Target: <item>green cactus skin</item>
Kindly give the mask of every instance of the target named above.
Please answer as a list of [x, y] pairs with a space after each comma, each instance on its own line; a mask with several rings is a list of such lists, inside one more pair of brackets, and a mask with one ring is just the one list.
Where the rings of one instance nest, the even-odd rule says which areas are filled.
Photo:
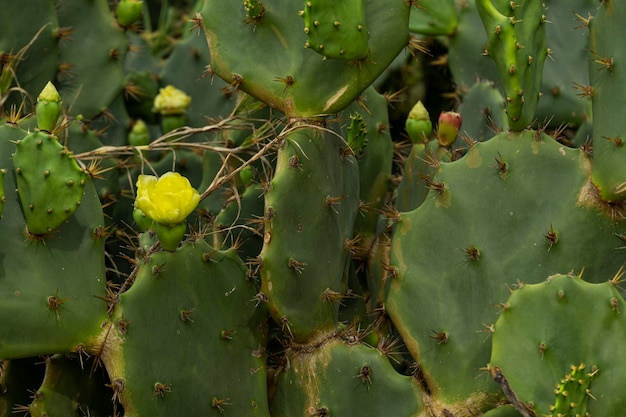
[[409, 26], [409, 30], [414, 33], [433, 36], [453, 35], [457, 27], [459, 21], [455, 7], [454, 0], [420, 0], [411, 10]]
[[59, 4], [58, 13], [59, 26], [72, 29], [71, 38], [60, 43], [60, 64], [62, 68], [58, 75], [60, 82], [59, 91], [70, 111], [70, 115], [81, 115], [87, 119], [91, 119], [106, 109], [122, 90], [124, 85], [124, 57], [129, 46], [124, 33], [117, 25], [106, 0], [97, 0], [89, 2], [81, 0], [65, 0]]
[[566, 148], [549, 137], [532, 131], [519, 133], [500, 133], [490, 140], [474, 145], [464, 157], [454, 162], [440, 164], [431, 182], [431, 191], [422, 205], [400, 217], [392, 243], [391, 263], [396, 269], [397, 277], [392, 279], [386, 308], [412, 355], [420, 364], [432, 396], [445, 403], [454, 403], [479, 392], [495, 392], [494, 382], [479, 370], [488, 363], [490, 350], [485, 340], [489, 335], [489, 326], [497, 317], [497, 307], [518, 279], [528, 282], [562, 271], [585, 269], [590, 275], [602, 279], [615, 273], [625, 262], [615, 249], [624, 245], [618, 236], [624, 234], [625, 222], [617, 223], [611, 218], [610, 207], [603, 207], [589, 181], [590, 163], [585, 154], [579, 150]]
[[262, 293], [269, 297], [268, 307], [274, 319], [283, 329], [285, 333], [300, 343], [333, 330], [337, 323], [337, 311], [341, 301], [342, 283], [346, 277], [349, 261], [349, 249], [346, 242], [353, 237], [353, 226], [359, 206], [359, 175], [358, 164], [352, 155], [346, 153], [346, 144], [340, 137], [319, 127], [303, 125], [294, 127], [286, 137], [283, 145], [278, 154], [275, 173], [265, 197], [265, 225], [264, 246], [259, 259], [262, 284]]
[[217, 251], [202, 240], [186, 243], [174, 253], [160, 252], [152, 254], [147, 262], [140, 264], [135, 281], [131, 288], [121, 295], [110, 322], [102, 332], [103, 352], [102, 359], [111, 378], [111, 384], [125, 411], [126, 416], [231, 415], [250, 415], [269, 416], [268, 410], [265, 366], [266, 332], [264, 323], [268, 312], [251, 300], [257, 292], [247, 279], [247, 268], [233, 251]]
[[393, 145], [389, 127], [387, 104], [386, 99], [372, 87], [364, 91], [360, 98], [347, 108], [347, 113], [360, 115], [365, 123], [365, 136], [366, 144], [364, 150], [357, 158], [359, 166], [360, 180], [359, 184], [361, 205], [360, 212], [356, 219], [354, 235], [359, 236], [361, 240], [359, 245], [370, 248], [377, 233], [378, 221], [380, 213], [387, 201], [392, 173], [393, 155]]
[[554, 405], [550, 407], [554, 417], [567, 416], [578, 416], [587, 415], [586, 408], [586, 404], [591, 393], [589, 388], [591, 381], [597, 373], [597, 368], [593, 367], [589, 371], [584, 363], [577, 365], [570, 365], [571, 370], [557, 385], [555, 389], [556, 400]]
[[[105, 296], [104, 235], [104, 222], [101, 205], [92, 183], [88, 181], [83, 189], [84, 193], [81, 205], [60, 229], [49, 235], [33, 238], [25, 234], [26, 227], [18, 196], [13, 187], [5, 187], [6, 197], [3, 218], [0, 222], [0, 250], [3, 266], [0, 270], [0, 315], [3, 319], [3, 324], [0, 328], [0, 358], [8, 359], [89, 349], [91, 345], [91, 338], [100, 331], [100, 325], [106, 318], [106, 305], [99, 297]], [[24, 131], [4, 125], [0, 127], [0, 168], [11, 167], [10, 155], [15, 151], [17, 139], [26, 135]], [[5, 181], [9, 184], [16, 183], [14, 169], [7, 169]]]
[[[541, 97], [538, 102], [535, 117], [539, 124], [546, 124], [552, 128], [557, 128], [562, 125], [578, 126], [591, 116], [587, 104], [589, 98], [581, 99], [582, 92], [574, 86], [586, 86], [590, 83], [588, 73], [580, 69], [588, 64], [589, 37], [583, 28], [585, 24], [572, 18], [577, 15], [584, 19], [597, 12], [597, 2], [593, 0], [572, 0], [567, 2], [567, 7], [560, 7], [558, 0], [543, 1], [546, 5], [546, 19], [550, 24], [545, 25], [547, 44], [550, 50], [550, 59], [545, 60], [541, 88]], [[484, 56], [483, 52], [487, 45], [487, 39], [474, 0], [460, 3], [459, 22], [455, 32], [449, 39], [448, 63], [454, 79], [462, 93], [473, 86], [477, 79], [496, 83], [498, 90], [502, 90], [494, 61]], [[509, 0], [497, 0], [493, 2], [499, 10], [509, 10]]]
[[474, 1], [464, 2], [458, 13], [459, 21], [454, 35], [450, 37], [448, 56], [448, 64], [454, 80], [461, 91], [466, 91], [475, 84], [477, 79], [488, 80], [498, 80], [498, 73], [493, 60], [483, 56], [487, 41], [487, 37]]
[[279, 376], [276, 396], [273, 401], [271, 411], [273, 417], [305, 416], [380, 416], [384, 415], [403, 416], [417, 416], [422, 408], [417, 381], [410, 376], [404, 376], [397, 373], [383, 354], [377, 350], [360, 343], [346, 343], [339, 338], [328, 339], [316, 349], [291, 349], [287, 351], [287, 358], [285, 362], [289, 364]]
[[[462, 115], [463, 119], [462, 133], [473, 140], [478, 141], [484, 141], [490, 139], [493, 135], [493, 131], [504, 131], [508, 130], [508, 120], [505, 110], [505, 99], [496, 87], [494, 83], [486, 81], [479, 81], [472, 86], [463, 97], [463, 102], [459, 107], [458, 112]], [[458, 139], [454, 146], [467, 146], [462, 140]]]
[[278, 0], [264, 1], [265, 15], [260, 23], [253, 25], [246, 24], [246, 13], [240, 2], [228, 0], [211, 0], [205, 2], [200, 12], [211, 54], [211, 70], [231, 85], [231, 89], [240, 89], [290, 117], [306, 117], [336, 113], [346, 107], [382, 73], [408, 42], [408, 29], [409, 7], [405, 0], [392, 0], [381, 2], [369, 0], [364, 3], [365, 18], [369, 29], [369, 56], [355, 63], [349, 60], [324, 59], [310, 48], [304, 48], [306, 37], [301, 19], [297, 15], [303, 4], [297, 1], [283, 2]]
[[450, 154], [446, 149], [441, 147], [438, 140], [434, 139], [426, 143], [414, 143], [409, 154], [404, 162], [402, 180], [395, 191], [395, 207], [401, 212], [407, 212], [416, 208], [422, 204], [428, 195], [431, 186], [430, 182], [435, 172], [437, 165], [442, 162], [450, 162]]
[[524, 129], [534, 121], [536, 107], [538, 102], [542, 78], [543, 63], [548, 54], [544, 24], [546, 20], [545, 7], [537, 3], [527, 2], [510, 2], [506, 8], [506, 14], [501, 13], [490, 0], [477, 0], [476, 5], [486, 30], [488, 39], [487, 54], [494, 59], [505, 93], [507, 113], [510, 128], [517, 131]]
[[[19, 2], [9, 2], [3, 3], [3, 12], [0, 18], [0, 25], [2, 32], [0, 39], [0, 52], [14, 55], [14, 59], [9, 65], [0, 65], [0, 96], [4, 95], [8, 88], [17, 86], [31, 97], [36, 97], [48, 81], [55, 79], [59, 63], [58, 43], [59, 39], [58, 34], [59, 25], [57, 20], [54, 3], [49, 1], [26, 0]], [[19, 107], [22, 98], [21, 94], [13, 94], [4, 105], [8, 108], [12, 105]]]
[[368, 33], [369, 29], [366, 20], [364, 0], [351, 0], [339, 2], [331, 0], [306, 0], [301, 14], [304, 20], [304, 30], [307, 35], [307, 41], [305, 45], [328, 58], [351, 60], [364, 59], [368, 54]]
[[[386, 99], [372, 87], [368, 87], [359, 99], [349, 106], [343, 114], [359, 115], [365, 123], [365, 135], [366, 145], [362, 153], [357, 156], [359, 171], [360, 206], [354, 225], [354, 237], [350, 243], [352, 254], [352, 259], [357, 267], [366, 264], [374, 264], [367, 267], [376, 271], [368, 271], [364, 290], [370, 294], [370, 311], [377, 307], [378, 294], [382, 285], [380, 271], [377, 270], [379, 260], [375, 254], [380, 240], [386, 240], [386, 236], [381, 236], [385, 229], [381, 224], [381, 213], [390, 200], [390, 194], [394, 148], [390, 132], [387, 105]], [[350, 289], [356, 289], [349, 284]]]
[[626, 322], [623, 315], [626, 305], [617, 288], [619, 278], [607, 282], [603, 276], [593, 279], [606, 282], [595, 284], [584, 281], [580, 276], [564, 275], [555, 275], [540, 284], [521, 284], [503, 304], [504, 308], [495, 324], [492, 342], [492, 353], [489, 367], [492, 373], [505, 388], [510, 399], [513, 393], [517, 398], [517, 407], [523, 409], [524, 405], [534, 404], [534, 415], [566, 416], [570, 417], [590, 415], [620, 415], [626, 406], [626, 400], [621, 393], [620, 389], [626, 381], [626, 358], [622, 353], [626, 347]]
[[592, 116], [589, 108], [590, 97], [584, 97], [582, 92], [576, 86], [589, 86], [589, 72], [580, 70], [588, 65], [589, 37], [583, 22], [573, 20], [572, 16], [579, 16], [585, 18], [597, 12], [597, 2], [593, 0], [572, 0], [567, 2], [567, 7], [561, 7], [557, 0], [547, 1], [546, 20], [550, 22], [545, 27], [550, 56], [544, 63], [543, 75], [541, 91], [543, 93], [537, 107], [536, 118], [541, 123], [548, 123], [550, 127], [556, 128], [565, 123], [572, 125], [579, 126]]
[[84, 188], [88, 181], [88, 175], [77, 164], [72, 153], [58, 142], [55, 137], [41, 132], [33, 132], [20, 141], [16, 143], [16, 150], [13, 156], [13, 163], [17, 181], [17, 189], [29, 232], [36, 235], [42, 235], [48, 233], [62, 225], [74, 212], [80, 205], [83, 198]]
[[595, 17], [590, 20], [590, 44], [589, 71], [592, 89], [594, 153], [593, 182], [600, 190], [602, 198], [607, 201], [622, 201], [626, 199], [626, 146], [624, 146], [624, 135], [626, 125], [621, 108], [622, 99], [626, 93], [626, 71], [620, 63], [625, 51], [617, 41], [621, 38], [623, 23], [626, 18], [626, 7], [618, 1], [601, 4]]

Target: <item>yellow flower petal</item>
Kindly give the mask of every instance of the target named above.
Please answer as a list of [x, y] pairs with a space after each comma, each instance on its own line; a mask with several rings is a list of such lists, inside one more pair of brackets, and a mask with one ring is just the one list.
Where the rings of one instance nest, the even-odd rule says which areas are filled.
[[191, 185], [188, 179], [175, 172], [169, 172], [158, 178], [148, 175], [140, 175], [137, 182], [137, 196], [135, 202], [135, 206], [141, 210], [149, 217], [156, 222], [167, 225], [171, 225], [180, 223], [186, 219], [195, 209], [199, 203], [200, 199], [200, 195]]
[[191, 97], [182, 91], [170, 85], [169, 85], [159, 90], [159, 94], [155, 97], [154, 104], [154, 109], [155, 111], [164, 115], [173, 115], [185, 113], [191, 102]]

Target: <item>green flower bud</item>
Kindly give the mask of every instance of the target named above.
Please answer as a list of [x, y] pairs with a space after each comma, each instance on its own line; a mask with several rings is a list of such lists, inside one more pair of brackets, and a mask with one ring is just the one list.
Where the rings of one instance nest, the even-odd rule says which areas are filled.
[[48, 82], [38, 97], [36, 105], [36, 117], [39, 130], [50, 133], [54, 131], [62, 110], [62, 102], [59, 94], [52, 82]]
[[427, 110], [420, 100], [413, 107], [409, 114], [405, 123], [405, 128], [412, 142], [417, 143], [424, 143], [428, 142], [429, 137], [432, 132], [432, 123], [429, 114]]
[[137, 21], [141, 17], [143, 5], [143, 0], [120, 0], [117, 6], [116, 11], [117, 20], [120, 25], [125, 28], [131, 25]]
[[133, 146], [147, 146], [150, 142], [150, 136], [148, 128], [146, 124], [143, 120], [139, 119], [133, 124], [130, 133], [129, 131], [128, 140], [129, 144]]
[[446, 147], [453, 144], [462, 126], [462, 118], [460, 114], [452, 111], [448, 111], [446, 112], [442, 112], [439, 117], [437, 136], [440, 145]]
[[174, 252], [182, 240], [184, 236], [186, 229], [186, 222], [182, 222], [174, 225], [167, 225], [159, 223], [156, 223], [156, 233], [162, 248], [167, 251]]

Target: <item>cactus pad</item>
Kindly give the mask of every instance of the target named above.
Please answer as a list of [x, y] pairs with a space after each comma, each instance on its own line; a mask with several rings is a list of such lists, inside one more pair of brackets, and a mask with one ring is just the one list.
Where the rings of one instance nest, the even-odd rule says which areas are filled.
[[[409, 6], [405, 0], [389, 0], [382, 2], [360, 0], [354, 3], [364, 11], [369, 37], [367, 57], [359, 60], [325, 59], [311, 48], [304, 48], [307, 37], [303, 30], [304, 26], [298, 15], [304, 4], [298, 1], [263, 0], [264, 16], [252, 24], [248, 23], [250, 18], [240, 1], [224, 0], [205, 1], [200, 12], [211, 55], [211, 70], [229, 84], [231, 90], [240, 89], [290, 117], [305, 117], [336, 113], [346, 107], [374, 81], [408, 43]], [[342, 10], [337, 18], [329, 11], [327, 17], [319, 18], [320, 26], [330, 24], [331, 33], [336, 19], [339, 23], [338, 30], [343, 31], [362, 23], [360, 18], [341, 20], [345, 13], [341, 5], [354, 2], [314, 1], [313, 10], [316, 3], [333, 4], [332, 9]], [[330, 43], [328, 48], [349, 51], [349, 46], [344, 45], [333, 47]]]
[[617, 281], [593, 284], [573, 275], [556, 275], [539, 284], [525, 284], [516, 289], [505, 303], [506, 307], [496, 322], [489, 368], [510, 399], [515, 393], [518, 409], [533, 403], [536, 415], [568, 416], [603, 415], [620, 415], [626, 406], [626, 400], [619, 389], [626, 383], [626, 376], [623, 371], [626, 366], [626, 321], [623, 315], [626, 304], [616, 287]]
[[365, 8], [363, 0], [348, 0], [339, 2], [332, 0], [306, 0], [304, 9], [301, 13], [305, 24], [304, 30], [308, 39], [305, 45], [326, 57], [331, 58], [352, 60], [365, 58], [368, 53], [368, 30], [365, 20]]
[[544, 24], [546, 23], [545, 7], [529, 2], [517, 2], [512, 1], [508, 3], [504, 14], [499, 11], [491, 0], [477, 0], [476, 4], [488, 36], [488, 44], [486, 52], [495, 61], [506, 96], [507, 115], [511, 129], [521, 130], [530, 125], [533, 121], [541, 87], [543, 63], [548, 54]]
[[[616, 249], [624, 244], [618, 236], [624, 233], [625, 224], [614, 221], [589, 182], [589, 161], [583, 152], [565, 147], [546, 135], [526, 131], [521, 133], [501, 133], [489, 140], [474, 145], [464, 157], [451, 163], [441, 163], [429, 183], [430, 193], [419, 208], [400, 216], [392, 244], [392, 262], [397, 272], [391, 283], [387, 309], [412, 354], [420, 363], [433, 396], [448, 401], [454, 401], [479, 391], [492, 390], [490, 378], [480, 371], [489, 361], [489, 346], [485, 341], [490, 335], [490, 325], [497, 319], [498, 305], [517, 281], [536, 282], [551, 274], [583, 269], [598, 280], [608, 280], [625, 262]], [[566, 370], [558, 370], [561, 378]]]
[[139, 266], [134, 284], [128, 291], [122, 294], [113, 314], [112, 320], [102, 334], [104, 354], [103, 361], [111, 378], [114, 393], [120, 400], [127, 415], [167, 416], [180, 415], [182, 409], [185, 415], [249, 415], [268, 416], [266, 392], [265, 359], [265, 328], [266, 310], [256, 307], [251, 300], [256, 292], [246, 278], [247, 268], [233, 251], [220, 252], [200, 240], [186, 243], [174, 253], [160, 252], [152, 254], [148, 261]]
[[[272, 405], [272, 416], [277, 417], [306, 416], [370, 416], [375, 417], [384, 415], [403, 416], [417, 416], [421, 408], [420, 394], [417, 381], [412, 377], [398, 374], [391, 365], [388, 359], [377, 350], [358, 343], [345, 343], [339, 338], [332, 338], [314, 350], [294, 349], [287, 352], [289, 365], [279, 379], [276, 396]], [[357, 402], [360, 406], [354, 407]]]
[[81, 203], [88, 176], [79, 166], [75, 160], [72, 153], [58, 142], [55, 137], [41, 132], [33, 132], [17, 143], [13, 161], [17, 182], [17, 188], [29, 232], [38, 235], [45, 234], [57, 228], [71, 216]]
[[626, 120], [623, 116], [623, 107], [621, 99], [626, 93], [626, 69], [621, 58], [626, 58], [625, 50], [617, 40], [623, 36], [623, 23], [626, 18], [626, 6], [620, 2], [607, 2], [600, 5], [597, 14], [590, 22], [590, 45], [589, 72], [592, 86], [594, 154], [593, 181], [599, 188], [603, 199], [616, 202], [626, 200], [626, 146], [624, 146], [624, 133], [626, 129]]
[[347, 145], [342, 139], [320, 128], [303, 126], [294, 129], [286, 138], [284, 146], [279, 152], [275, 175], [266, 194], [264, 246], [260, 256], [260, 267], [263, 294], [269, 297], [269, 308], [274, 318], [283, 328], [285, 333], [302, 342], [317, 334], [334, 330], [337, 323], [337, 312], [341, 301], [342, 283], [346, 276], [349, 258], [349, 251], [345, 242], [352, 237], [353, 227], [359, 204], [359, 185], [358, 164], [352, 155], [342, 155]]
[[[76, 186], [81, 189], [82, 204], [60, 229], [44, 236], [26, 236], [26, 226], [18, 195], [13, 187], [7, 186], [16, 182], [14, 169], [7, 169], [6, 178], [4, 216], [0, 223], [0, 260], [0, 315], [3, 319], [3, 324], [0, 328], [0, 358], [16, 358], [89, 349], [91, 338], [99, 333], [101, 323], [106, 319], [106, 304], [99, 297], [105, 296], [104, 237], [104, 222], [101, 205], [92, 182], [88, 181], [84, 187]], [[10, 167], [10, 156], [19, 145], [14, 144], [27, 133], [4, 124], [0, 129], [0, 168]], [[34, 161], [32, 167], [39, 170], [43, 162]], [[36, 134], [46, 140], [47, 135]], [[55, 154], [58, 159], [68, 157]]]

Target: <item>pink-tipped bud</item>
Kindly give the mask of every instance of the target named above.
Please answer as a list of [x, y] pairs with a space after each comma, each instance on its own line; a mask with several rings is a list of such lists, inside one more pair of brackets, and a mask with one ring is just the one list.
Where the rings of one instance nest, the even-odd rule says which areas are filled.
[[441, 146], [447, 147], [453, 144], [462, 126], [462, 116], [458, 113], [451, 111], [444, 111], [439, 115], [438, 124], [437, 137]]

